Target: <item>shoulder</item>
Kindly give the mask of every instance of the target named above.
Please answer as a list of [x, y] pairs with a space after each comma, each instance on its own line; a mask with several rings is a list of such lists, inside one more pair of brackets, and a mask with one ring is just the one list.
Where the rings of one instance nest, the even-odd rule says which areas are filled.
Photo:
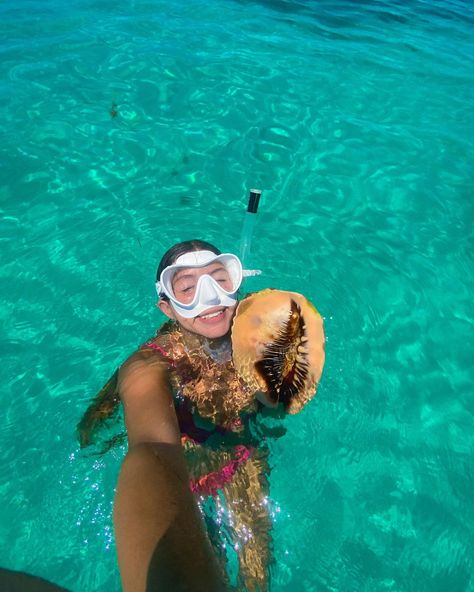
[[121, 397], [133, 387], [135, 391], [139, 386], [143, 386], [147, 383], [151, 383], [162, 382], [167, 379], [169, 365], [166, 360], [161, 356], [156, 354], [154, 350], [146, 348], [147, 349], [141, 349], [132, 354], [122, 365], [119, 369], [117, 380], [117, 389]]
[[140, 348], [127, 358], [119, 369], [117, 382], [119, 391], [123, 390], [124, 384], [128, 383], [131, 379], [150, 379], [166, 375], [173, 364], [172, 354], [170, 350], [170, 338], [176, 331], [176, 323], [168, 322], [161, 326], [154, 337], [146, 341]]

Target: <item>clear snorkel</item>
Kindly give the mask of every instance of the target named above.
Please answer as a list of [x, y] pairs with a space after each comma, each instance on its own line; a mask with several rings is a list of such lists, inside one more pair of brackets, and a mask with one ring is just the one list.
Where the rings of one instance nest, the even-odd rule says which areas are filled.
[[248, 257], [250, 253], [251, 243], [254, 226], [255, 226], [256, 216], [261, 195], [261, 190], [255, 189], [251, 189], [246, 213], [245, 214], [240, 243], [240, 258], [244, 271], [243, 273], [244, 277], [260, 275], [262, 270], [249, 270], [245, 269]]

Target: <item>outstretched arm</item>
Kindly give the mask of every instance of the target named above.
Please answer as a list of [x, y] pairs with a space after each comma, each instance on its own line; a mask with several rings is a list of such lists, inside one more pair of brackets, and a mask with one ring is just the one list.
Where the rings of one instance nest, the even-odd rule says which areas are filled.
[[190, 489], [176, 416], [164, 364], [143, 360], [138, 356], [126, 363], [119, 374], [119, 388], [125, 411], [125, 418], [129, 439], [129, 451], [122, 466], [118, 482], [114, 510], [114, 521], [118, 559], [124, 592], [156, 592], [172, 590], [178, 592], [222, 592], [228, 589], [208, 539], [202, 519]]

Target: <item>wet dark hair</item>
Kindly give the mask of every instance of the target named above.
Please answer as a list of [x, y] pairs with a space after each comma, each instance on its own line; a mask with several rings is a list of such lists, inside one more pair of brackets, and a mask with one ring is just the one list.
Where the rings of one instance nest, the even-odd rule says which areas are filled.
[[[157, 269], [156, 280], [159, 281], [162, 272], [165, 268], [174, 263], [180, 256], [190, 252], [204, 250], [211, 251], [217, 255], [221, 254], [221, 251], [213, 245], [205, 241], [195, 239], [191, 240], [185, 241], [176, 244], [166, 251], [161, 260]], [[168, 298], [163, 294], [160, 297], [167, 302]]]

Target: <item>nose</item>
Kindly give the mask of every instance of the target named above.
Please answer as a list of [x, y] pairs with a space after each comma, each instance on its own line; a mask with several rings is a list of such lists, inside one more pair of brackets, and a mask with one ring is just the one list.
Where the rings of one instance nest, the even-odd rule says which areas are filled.
[[201, 278], [201, 289], [200, 300], [202, 303], [208, 305], [219, 304], [220, 301], [218, 292], [217, 292], [214, 280], [210, 277], [206, 275]]

